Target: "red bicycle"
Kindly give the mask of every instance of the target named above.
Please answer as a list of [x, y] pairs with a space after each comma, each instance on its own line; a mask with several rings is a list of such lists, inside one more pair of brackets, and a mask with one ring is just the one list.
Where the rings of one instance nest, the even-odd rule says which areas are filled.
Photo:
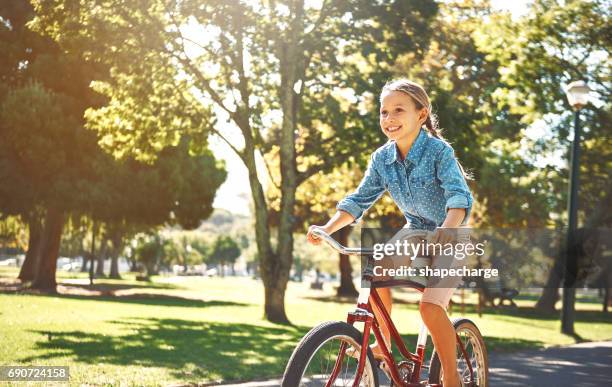
[[[342, 246], [322, 230], [317, 229], [313, 232], [342, 254], [368, 256], [368, 264], [362, 275], [362, 286], [355, 310], [348, 313], [347, 321], [333, 321], [325, 322], [311, 329], [303, 338], [295, 349], [286, 367], [282, 383], [282, 387], [311, 386], [360, 386], [375, 387], [379, 386], [379, 377], [378, 368], [382, 369], [391, 381], [391, 386], [412, 387], [441, 386], [442, 372], [440, 361], [434, 349], [428, 365], [424, 365], [428, 332], [422, 321], [414, 354], [408, 350], [389, 315], [384, 308], [376, 288], [396, 286], [407, 286], [423, 292], [425, 285], [408, 279], [396, 279], [381, 281], [373, 281], [371, 250]], [[477, 326], [467, 318], [455, 318], [453, 322], [456, 333], [458, 371], [464, 386], [488, 387], [488, 359], [484, 340]], [[380, 322], [373, 312], [372, 304], [382, 311], [383, 323], [390, 328], [391, 336], [401, 356], [400, 361], [395, 360], [383, 338], [380, 329]], [[371, 331], [382, 349], [384, 360], [376, 361], [369, 346]], [[409, 232], [411, 237], [427, 238], [428, 231], [417, 230]], [[351, 346], [356, 349], [357, 358], [349, 356], [346, 350]], [[363, 323], [362, 333], [353, 325], [357, 322]], [[420, 380], [427, 369], [427, 378]], [[367, 351], [360, 350], [367, 347]]]

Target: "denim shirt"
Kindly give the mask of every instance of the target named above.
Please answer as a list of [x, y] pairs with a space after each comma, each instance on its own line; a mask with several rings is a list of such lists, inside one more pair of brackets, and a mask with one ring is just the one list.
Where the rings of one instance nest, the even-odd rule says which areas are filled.
[[390, 141], [376, 150], [372, 155], [366, 172], [357, 189], [339, 202], [335, 208], [348, 212], [355, 218], [355, 222], [359, 221], [367, 209], [387, 191], [403, 213], [411, 228], [432, 230], [443, 223], [449, 208], [465, 208], [467, 213], [461, 225], [467, 224], [473, 202], [473, 198], [451, 146], [444, 141], [430, 135], [422, 127], [406, 158], [402, 160], [394, 141]]

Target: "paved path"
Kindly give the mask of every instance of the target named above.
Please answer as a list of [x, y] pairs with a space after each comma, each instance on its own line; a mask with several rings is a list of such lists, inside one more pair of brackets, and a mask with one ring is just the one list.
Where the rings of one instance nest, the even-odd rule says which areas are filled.
[[[490, 354], [490, 386], [495, 387], [516, 386], [529, 387], [589, 387], [612, 386], [612, 341], [582, 343], [564, 347], [557, 347], [540, 350], [521, 351], [510, 354]], [[224, 387], [280, 387], [280, 379], [227, 385]], [[381, 386], [389, 386], [388, 380], [381, 372]]]
[[490, 358], [490, 372], [491, 386], [508, 386], [563, 387], [578, 386], [583, 387], [612, 386], [612, 341], [575, 344], [571, 346], [550, 348], [543, 350], [525, 351], [518, 353], [502, 355], [492, 354]]

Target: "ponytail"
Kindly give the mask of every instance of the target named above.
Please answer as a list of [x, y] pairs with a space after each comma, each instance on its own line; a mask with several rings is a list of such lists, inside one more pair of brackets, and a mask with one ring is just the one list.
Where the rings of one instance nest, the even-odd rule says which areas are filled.
[[434, 137], [439, 139], [444, 140], [441, 134], [441, 130], [439, 129], [439, 125], [438, 120], [436, 115], [431, 112], [431, 105], [429, 108], [427, 117], [424, 123], [426, 130]]

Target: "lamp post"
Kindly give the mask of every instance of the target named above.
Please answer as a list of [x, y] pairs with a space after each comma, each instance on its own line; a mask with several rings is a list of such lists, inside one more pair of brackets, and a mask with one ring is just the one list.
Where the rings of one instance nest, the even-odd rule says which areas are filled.
[[562, 322], [561, 331], [566, 334], [574, 335], [574, 325], [575, 285], [578, 267], [577, 262], [577, 252], [575, 239], [577, 224], [577, 198], [579, 179], [580, 138], [581, 132], [579, 117], [580, 110], [587, 104], [590, 90], [584, 81], [577, 81], [569, 84], [566, 90], [566, 93], [569, 103], [575, 111], [574, 122], [574, 137], [572, 145], [570, 164], [569, 198], [568, 203], [568, 227], [562, 255], [564, 261], [563, 292], [562, 309], [561, 318]]

